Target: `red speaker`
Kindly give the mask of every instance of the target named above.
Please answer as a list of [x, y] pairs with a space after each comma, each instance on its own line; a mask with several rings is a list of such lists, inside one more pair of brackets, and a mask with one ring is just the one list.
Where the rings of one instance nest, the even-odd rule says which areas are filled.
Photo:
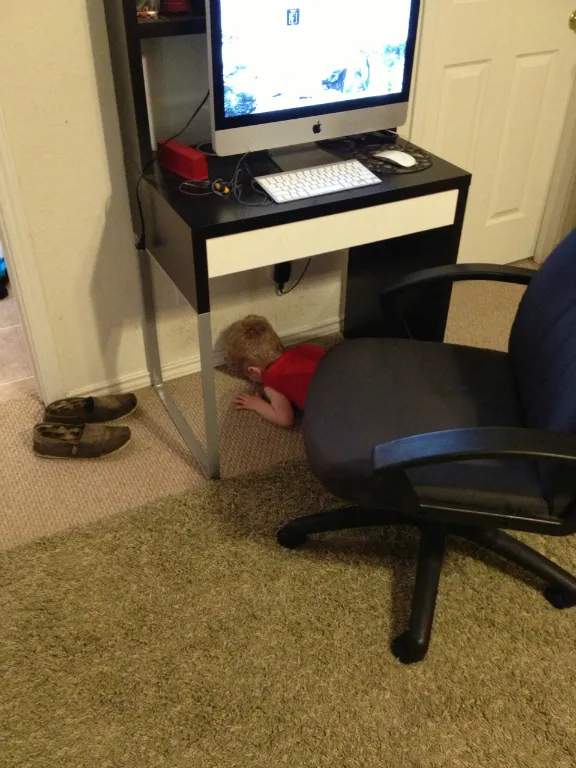
[[204, 181], [208, 179], [208, 169], [206, 156], [202, 153], [193, 148], [184, 145], [177, 141], [173, 140], [168, 142], [158, 141], [159, 152], [158, 159], [160, 165], [181, 176], [186, 179], [194, 181]]

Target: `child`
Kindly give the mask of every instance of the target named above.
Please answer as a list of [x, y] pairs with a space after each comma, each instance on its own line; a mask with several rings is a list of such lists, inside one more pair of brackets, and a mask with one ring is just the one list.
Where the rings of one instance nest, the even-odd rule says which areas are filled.
[[227, 357], [229, 365], [235, 373], [256, 383], [263, 385], [265, 399], [259, 395], [244, 393], [234, 398], [237, 409], [257, 411], [267, 421], [282, 427], [291, 427], [294, 420], [293, 406], [303, 410], [309, 384], [319, 362], [325, 353], [324, 348], [311, 344], [303, 344], [285, 350], [280, 339], [266, 318], [254, 315], [250, 315], [235, 324], [229, 332]]

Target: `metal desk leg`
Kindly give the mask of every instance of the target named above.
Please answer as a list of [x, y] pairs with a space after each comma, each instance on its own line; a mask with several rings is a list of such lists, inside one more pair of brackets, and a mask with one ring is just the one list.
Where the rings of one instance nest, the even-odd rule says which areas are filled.
[[212, 479], [219, 478], [220, 474], [219, 440], [218, 427], [218, 415], [215, 385], [213, 346], [211, 319], [211, 312], [198, 315], [198, 329], [200, 352], [201, 375], [203, 398], [206, 444], [207, 475]]
[[165, 386], [162, 375], [156, 320], [156, 314], [150, 254], [147, 250], [138, 250], [141, 285], [144, 311], [144, 340], [147, 365], [150, 373], [152, 386], [162, 401], [186, 445], [209, 479], [216, 479], [220, 476], [217, 411], [213, 356], [211, 321], [210, 312], [198, 316], [198, 328], [200, 351], [201, 374], [207, 449], [205, 450]]

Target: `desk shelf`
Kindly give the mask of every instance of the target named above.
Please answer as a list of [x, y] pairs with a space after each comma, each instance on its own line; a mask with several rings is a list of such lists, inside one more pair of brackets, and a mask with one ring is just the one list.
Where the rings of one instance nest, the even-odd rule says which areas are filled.
[[138, 34], [141, 39], [145, 39], [196, 34], [202, 34], [206, 32], [206, 23], [205, 14], [199, 11], [194, 13], [163, 15], [156, 19], [138, 19]]

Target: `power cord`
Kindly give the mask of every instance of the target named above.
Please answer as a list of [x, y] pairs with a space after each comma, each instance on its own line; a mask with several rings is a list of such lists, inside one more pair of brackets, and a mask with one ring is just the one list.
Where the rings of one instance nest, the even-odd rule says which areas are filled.
[[159, 160], [168, 142], [172, 141], [179, 137], [192, 123], [209, 98], [210, 93], [208, 90], [205, 95], [185, 125], [176, 133], [168, 138], [144, 167], [136, 184], [136, 201], [140, 219], [141, 233], [136, 246], [137, 250], [143, 250], [146, 246], [146, 231], [145, 220], [140, 195], [140, 185], [149, 169]]
[[311, 262], [312, 258], [310, 257], [307, 262], [301, 274], [294, 284], [287, 290], [283, 290], [279, 288], [277, 289], [276, 293], [278, 296], [282, 296], [286, 295], [295, 289], [300, 283], [306, 274]]
[[196, 145], [196, 149], [201, 152], [205, 155], [209, 157], [217, 157], [216, 153], [213, 150], [211, 142], [203, 142]]

